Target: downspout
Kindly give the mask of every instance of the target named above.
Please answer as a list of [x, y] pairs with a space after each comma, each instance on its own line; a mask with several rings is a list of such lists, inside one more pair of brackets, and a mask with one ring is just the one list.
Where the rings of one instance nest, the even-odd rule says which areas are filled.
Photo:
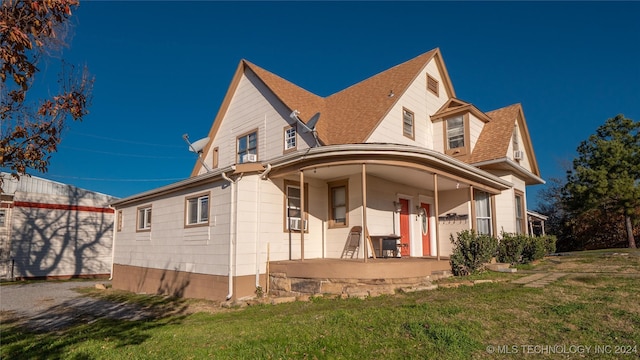
[[[230, 183], [231, 188], [230, 221], [229, 228], [230, 234], [229, 249], [228, 282], [228, 293], [226, 299], [227, 301], [231, 299], [233, 295], [233, 260], [237, 233], [236, 208], [235, 204], [237, 188], [236, 183], [242, 178], [242, 174], [235, 180], [233, 180], [227, 176], [225, 172], [221, 173], [222, 178]], [[235, 170], [235, 166], [233, 166], [231, 170]]]
[[[256, 272], [255, 283], [256, 288], [260, 287], [260, 273], [259, 238], [261, 219], [260, 215], [261, 213], [260, 209], [261, 203], [261, 185], [258, 179], [257, 186], [257, 204], [256, 223], [255, 246], [256, 255], [255, 262], [255, 268]], [[271, 164], [267, 164], [265, 171], [260, 174], [259, 178], [263, 180], [268, 180], [268, 175], [271, 170], [272, 166]], [[269, 280], [268, 278], [269, 274], [266, 274], [267, 278], [266, 279], [267, 283]]]
[[118, 217], [118, 213], [116, 209], [111, 206], [108, 207], [114, 210], [114, 227], [112, 230], [112, 241], [111, 262], [111, 267], [109, 281], [112, 281], [113, 277], [114, 269], [115, 247], [117, 228]]

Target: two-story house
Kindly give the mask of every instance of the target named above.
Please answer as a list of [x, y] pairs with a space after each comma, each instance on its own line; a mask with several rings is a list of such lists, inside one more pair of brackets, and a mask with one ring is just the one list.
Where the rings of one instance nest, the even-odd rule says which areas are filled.
[[[434, 49], [325, 98], [316, 95], [243, 59], [238, 66], [191, 177], [183, 181], [113, 202], [116, 212], [113, 282], [114, 288], [216, 299], [251, 297], [258, 286], [266, 289], [269, 272], [289, 272], [297, 278], [372, 278], [417, 277], [448, 268], [447, 256], [451, 253], [450, 235], [466, 229], [497, 236], [501, 232], [526, 233], [526, 186], [542, 183], [522, 108], [519, 103], [488, 112], [457, 98], [439, 49]], [[397, 251], [389, 251], [389, 241], [398, 241]], [[384, 255], [402, 257], [385, 260]], [[326, 292], [319, 286], [314, 292]]]

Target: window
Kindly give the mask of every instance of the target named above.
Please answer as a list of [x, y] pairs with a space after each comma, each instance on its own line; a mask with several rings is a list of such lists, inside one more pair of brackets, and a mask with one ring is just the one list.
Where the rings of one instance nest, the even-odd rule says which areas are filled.
[[117, 232], [122, 231], [123, 221], [123, 214], [122, 210], [119, 210], [117, 213]]
[[427, 74], [427, 89], [434, 94], [434, 95], [439, 96], [439, 85], [438, 81], [434, 78]]
[[137, 213], [138, 217], [137, 222], [137, 230], [140, 231], [149, 231], [151, 228], [151, 206], [147, 206], [149, 207], [142, 207], [138, 208]]
[[414, 139], [414, 113], [406, 109], [403, 109], [403, 132], [404, 136]]
[[253, 162], [257, 160], [257, 129], [252, 132], [239, 137], [238, 136], [237, 143], [237, 163]]
[[0, 227], [5, 227], [6, 225], [6, 220], [7, 210], [3, 209], [0, 209]]
[[329, 228], [344, 227], [348, 226], [347, 214], [348, 206], [348, 180], [344, 181], [329, 183], [329, 225], [328, 223]]
[[290, 127], [285, 127], [284, 134], [284, 150], [286, 151], [295, 149], [297, 145], [296, 140], [296, 128], [297, 127], [294, 126]]
[[[307, 226], [306, 215], [304, 216], [305, 220], [303, 223], [303, 220], [301, 205], [300, 188], [298, 184], [293, 182], [285, 181], [285, 186], [286, 192], [285, 197], [285, 222], [284, 231], [299, 231], [304, 228], [307, 232]], [[308, 208], [308, 187], [305, 183], [305, 214]]]
[[186, 225], [204, 225], [208, 224], [209, 218], [209, 194], [205, 195], [201, 195], [194, 197], [186, 199]]
[[446, 129], [447, 145], [447, 149], [450, 150], [458, 148], [461, 148], [465, 146], [464, 129], [464, 119], [462, 115], [445, 120], [446, 122]]
[[493, 234], [492, 229], [491, 204], [491, 197], [489, 193], [481, 191], [475, 191], [474, 198], [475, 198], [476, 214], [477, 232], [478, 234], [491, 235]]
[[516, 225], [516, 234], [525, 234], [526, 232], [525, 218], [524, 213], [525, 213], [524, 208], [524, 193], [517, 191], [515, 193], [515, 203]]

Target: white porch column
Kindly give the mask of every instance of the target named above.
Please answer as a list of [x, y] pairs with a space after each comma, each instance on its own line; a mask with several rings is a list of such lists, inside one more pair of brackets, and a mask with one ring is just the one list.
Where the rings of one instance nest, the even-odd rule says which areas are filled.
[[362, 236], [364, 255], [364, 261], [366, 264], [368, 257], [368, 242], [366, 238], [368, 230], [367, 229], [367, 218], [366, 214], [367, 204], [367, 200], [366, 169], [366, 165], [364, 162], [362, 165], [361, 177], [362, 185], [362, 223], [363, 225]]
[[437, 260], [440, 260], [440, 242], [439, 219], [439, 209], [438, 186], [438, 177], [436, 173], [433, 174], [434, 188], [434, 204], [436, 220], [436, 248]]
[[304, 244], [305, 222], [306, 218], [304, 208], [305, 210], [305, 204], [304, 199], [305, 201], [304, 182], [304, 172], [300, 170], [300, 197], [301, 219], [300, 239], [301, 243], [300, 245], [301, 253], [301, 261], [304, 261]]

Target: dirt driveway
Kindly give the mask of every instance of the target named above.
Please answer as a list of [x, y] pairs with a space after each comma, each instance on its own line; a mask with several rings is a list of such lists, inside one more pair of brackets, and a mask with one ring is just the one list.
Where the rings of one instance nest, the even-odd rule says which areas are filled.
[[105, 317], [117, 319], [139, 320], [150, 316], [147, 312], [131, 304], [116, 303], [84, 296], [75, 291], [76, 288], [93, 287], [97, 284], [108, 284], [108, 281], [92, 281], [39, 282], [20, 284], [7, 284], [0, 287], [0, 321], [6, 321], [10, 319], [21, 322], [28, 328], [38, 331], [50, 331], [63, 328], [74, 322], [82, 321], [91, 322], [98, 318]]

